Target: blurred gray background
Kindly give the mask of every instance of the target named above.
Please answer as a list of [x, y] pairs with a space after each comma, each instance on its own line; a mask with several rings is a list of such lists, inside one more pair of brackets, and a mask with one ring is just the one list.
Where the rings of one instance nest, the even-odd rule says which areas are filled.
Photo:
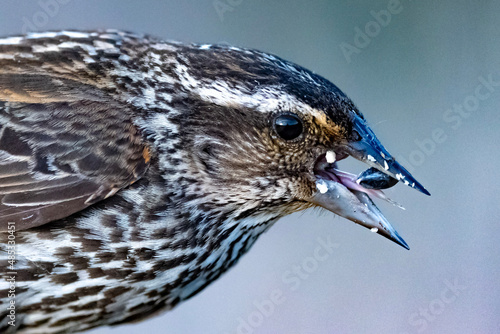
[[[233, 269], [198, 295], [170, 312], [138, 324], [93, 330], [90, 334], [167, 333], [223, 333], [500, 333], [500, 194], [498, 187], [500, 104], [500, 1], [494, 1], [368, 0], [360, 1], [270, 1], [258, 0], [112, 1], [43, 0], [39, 1], [3, 1], [0, 13], [0, 35], [16, 34], [28, 30], [115, 28], [148, 33], [167, 39], [208, 43], [223, 42], [270, 52], [317, 72], [335, 83], [357, 103], [388, 150], [401, 159], [433, 196], [428, 197], [400, 184], [387, 193], [406, 207], [406, 212], [384, 203], [378, 205], [412, 248], [408, 251], [346, 220], [325, 212], [310, 211], [288, 217], [278, 222]], [[320, 237], [336, 244], [323, 262], [312, 259]], [[343, 161], [340, 168], [350, 171], [361, 171], [359, 164]], [[295, 265], [303, 268], [301, 273], [294, 272]]]

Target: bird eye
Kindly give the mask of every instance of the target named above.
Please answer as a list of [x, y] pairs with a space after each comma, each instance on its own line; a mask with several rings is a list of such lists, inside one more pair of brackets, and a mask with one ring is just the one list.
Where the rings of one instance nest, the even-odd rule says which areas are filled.
[[276, 132], [282, 139], [287, 140], [292, 140], [298, 138], [302, 134], [303, 130], [303, 125], [301, 119], [297, 116], [293, 114], [283, 114], [275, 118], [274, 123], [274, 127]]

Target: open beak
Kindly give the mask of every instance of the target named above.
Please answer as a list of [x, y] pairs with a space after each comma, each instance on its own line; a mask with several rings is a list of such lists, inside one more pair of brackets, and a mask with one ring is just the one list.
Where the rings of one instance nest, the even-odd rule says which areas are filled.
[[360, 139], [355, 142], [350, 142], [335, 151], [329, 151], [324, 155], [318, 158], [314, 169], [317, 190], [313, 196], [312, 202], [328, 210], [363, 226], [391, 240], [409, 250], [408, 245], [392, 226], [373, 202], [372, 197], [377, 197], [396, 205], [401, 206], [387, 198], [381, 190], [373, 187], [364, 187], [356, 175], [339, 170], [336, 163], [336, 157], [344, 157], [349, 155], [370, 165], [389, 177], [403, 182], [407, 185], [420, 191], [425, 194], [431, 195], [418, 181], [387, 152], [363, 119], [355, 114], [353, 130], [358, 132]]

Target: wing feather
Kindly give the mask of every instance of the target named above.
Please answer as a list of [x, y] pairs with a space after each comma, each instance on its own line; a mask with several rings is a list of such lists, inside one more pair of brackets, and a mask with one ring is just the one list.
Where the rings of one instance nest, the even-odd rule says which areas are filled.
[[140, 178], [145, 172], [149, 161], [148, 148], [132, 121], [133, 110], [128, 106], [107, 97], [98, 89], [66, 79], [52, 79], [48, 76], [40, 75], [30, 77], [25, 74], [0, 74], [0, 231], [6, 231], [9, 222], [15, 222], [17, 231], [37, 226], [66, 217], [110, 196]]

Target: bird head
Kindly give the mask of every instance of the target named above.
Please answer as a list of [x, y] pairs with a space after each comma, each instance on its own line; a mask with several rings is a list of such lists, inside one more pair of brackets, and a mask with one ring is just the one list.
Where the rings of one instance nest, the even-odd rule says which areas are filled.
[[184, 93], [175, 107], [186, 109], [179, 121], [184, 147], [188, 148], [189, 167], [195, 173], [204, 194], [210, 193], [217, 203], [239, 203], [238, 217], [265, 213], [271, 209], [281, 216], [310, 207], [319, 206], [368, 228], [408, 248], [405, 242], [373, 203], [372, 197], [385, 198], [381, 190], [362, 186], [355, 175], [338, 170], [337, 162], [350, 156], [366, 163], [394, 182], [400, 181], [424, 193], [429, 194], [385, 149], [367, 124], [365, 118], [351, 100], [337, 87], [327, 80], [299, 66], [271, 55], [255, 51], [223, 46], [196, 46], [184, 51], [182, 62], [175, 70]]

